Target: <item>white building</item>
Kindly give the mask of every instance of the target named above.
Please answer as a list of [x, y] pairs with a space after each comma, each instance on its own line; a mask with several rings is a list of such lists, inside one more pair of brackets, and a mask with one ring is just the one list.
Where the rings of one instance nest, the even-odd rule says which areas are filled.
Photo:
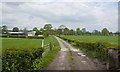
[[9, 34], [14, 35], [24, 35], [24, 32], [8, 32]]
[[33, 32], [28, 32], [28, 36], [35, 36], [36, 31], [31, 31]]

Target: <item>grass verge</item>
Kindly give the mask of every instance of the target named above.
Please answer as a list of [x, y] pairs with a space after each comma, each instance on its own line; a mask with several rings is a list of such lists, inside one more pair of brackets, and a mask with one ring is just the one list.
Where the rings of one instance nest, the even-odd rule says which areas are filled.
[[[55, 37], [51, 36], [47, 38], [44, 40], [44, 45], [46, 45], [45, 50], [43, 54], [43, 68], [47, 67], [50, 62], [54, 60], [57, 54], [60, 50], [61, 49], [59, 43]], [[49, 46], [50, 42], [52, 42], [52, 51], [50, 51], [50, 47]]]

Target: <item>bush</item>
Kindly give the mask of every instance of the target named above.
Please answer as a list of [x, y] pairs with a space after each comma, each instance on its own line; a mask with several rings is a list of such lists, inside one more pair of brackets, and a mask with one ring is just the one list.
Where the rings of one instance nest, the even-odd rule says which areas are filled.
[[37, 36], [28, 36], [29, 39], [45, 39], [43, 37]]
[[1, 36], [0, 34], [0, 37], [8, 37], [8, 35], [3, 35]]
[[[40, 64], [41, 64], [40, 60], [41, 61], [40, 59], [42, 55], [43, 51], [43, 48], [39, 47], [40, 48], [36, 48], [32, 47], [34, 48], [30, 47], [32, 48], [25, 47], [23, 48], [11, 48], [3, 50], [2, 55], [2, 69], [3, 71], [7, 70], [12, 71], [18, 71], [27, 70], [31, 70], [38, 69], [38, 65], [39, 67], [39, 71], [41, 69]], [[36, 63], [37, 62], [39, 63]]]
[[18, 35], [9, 35], [9, 38], [18, 38]]
[[18, 35], [18, 38], [26, 38], [26, 36], [24, 35]]

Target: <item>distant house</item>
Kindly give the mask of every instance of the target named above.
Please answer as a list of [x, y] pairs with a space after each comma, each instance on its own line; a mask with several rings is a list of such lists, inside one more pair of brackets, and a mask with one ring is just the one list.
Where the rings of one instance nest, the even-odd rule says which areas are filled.
[[31, 31], [33, 32], [28, 32], [28, 36], [35, 36], [36, 31]]
[[42, 37], [44, 35], [37, 35]]
[[25, 35], [25, 33], [23, 32], [7, 32], [11, 35]]

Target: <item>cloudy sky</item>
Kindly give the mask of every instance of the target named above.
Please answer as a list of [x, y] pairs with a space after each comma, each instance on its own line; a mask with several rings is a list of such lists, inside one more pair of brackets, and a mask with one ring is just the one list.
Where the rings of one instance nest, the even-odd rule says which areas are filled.
[[86, 28], [88, 32], [89, 31], [93, 31], [94, 29], [101, 30], [106, 27], [109, 31], [116, 32], [118, 29], [118, 4], [117, 0], [113, 2], [113, 0], [109, 0], [109, 2], [104, 0], [101, 0], [102, 2], [99, 2], [100, 0], [96, 1], [95, 0], [91, 0], [91, 2], [85, 2], [81, 0], [81, 2], [77, 1], [78, 2], [68, 1], [60, 1], [54, 0], [47, 2], [37, 2], [37, 0], [35, 1], [27, 2], [22, 1], [20, 2], [16, 2], [13, 0], [11, 0], [11, 2], [6, 1], [8, 0], [4, 0], [1, 4], [0, 2], [0, 7], [2, 15], [2, 25], [4, 25], [8, 26], [8, 29], [12, 29], [14, 27], [18, 27], [22, 29], [26, 27], [29, 29], [34, 29], [32, 28], [37, 27], [38, 29], [42, 28], [45, 24], [49, 23], [52, 24], [53, 28], [59, 28], [57, 27], [61, 25], [65, 25], [69, 28], [74, 30], [79, 27], [80, 28]]

